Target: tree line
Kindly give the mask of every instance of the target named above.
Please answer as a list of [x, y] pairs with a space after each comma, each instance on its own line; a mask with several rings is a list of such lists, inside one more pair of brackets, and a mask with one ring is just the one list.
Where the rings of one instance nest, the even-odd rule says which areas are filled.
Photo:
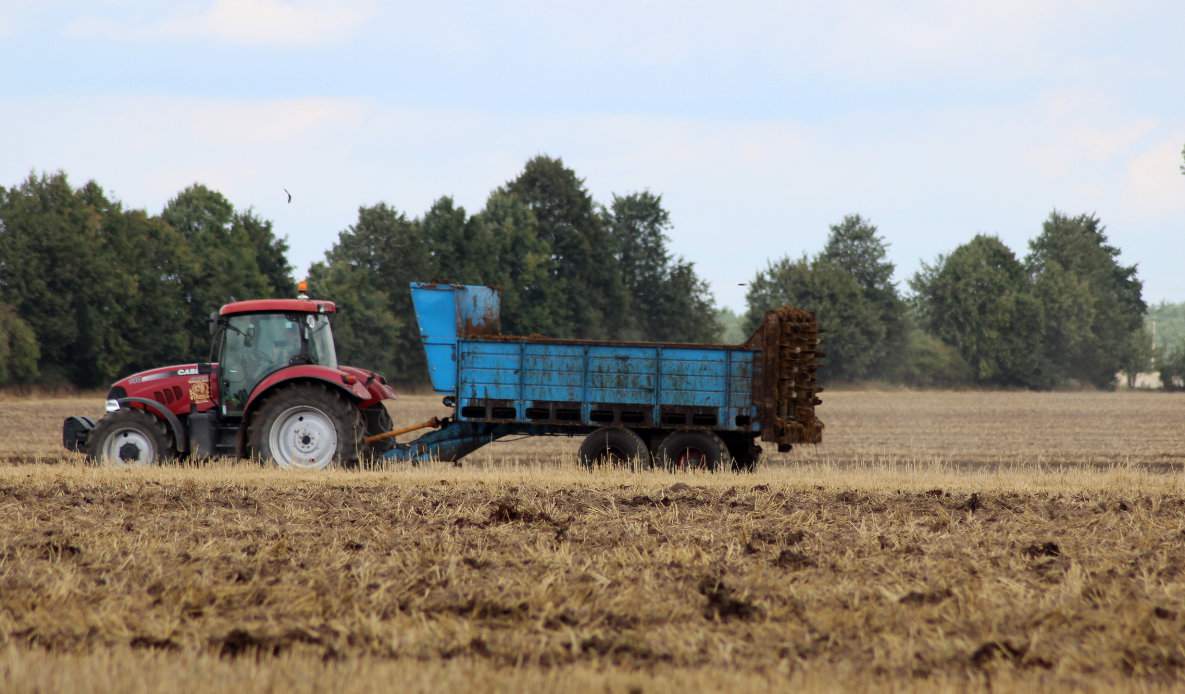
[[[1156, 362], [1171, 383], [1177, 360], [1185, 377], [1185, 348], [1154, 350], [1144, 324], [1146, 308], [1135, 266], [1123, 266], [1098, 217], [1051, 213], [1021, 258], [997, 237], [981, 234], [924, 265], [902, 288], [896, 284], [885, 240], [870, 220], [851, 214], [831, 227], [827, 242], [815, 255], [787, 256], [771, 262], [748, 283], [746, 311], [740, 316], [716, 307], [707, 284], [692, 264], [670, 251], [671, 220], [660, 196], [644, 190], [595, 201], [581, 178], [561, 160], [541, 155], [528, 161], [518, 175], [490, 193], [481, 209], [469, 212], [445, 195], [417, 217], [383, 202], [364, 207], [308, 275], [312, 293], [339, 302], [335, 328], [341, 361], [376, 368], [398, 383], [423, 383], [426, 373], [408, 290], [411, 280], [490, 284], [503, 290], [502, 328], [508, 333], [580, 338], [691, 342], [742, 341], [769, 308], [786, 303], [813, 309], [825, 329], [824, 381], [880, 380], [918, 386], [993, 386], [1043, 389], [1077, 383], [1110, 388], [1117, 371], [1139, 372]], [[233, 298], [293, 295], [294, 284], [285, 241], [251, 209], [238, 210], [221, 194], [196, 183], [177, 194], [158, 215], [123, 207], [93, 181], [74, 189], [63, 173], [30, 176], [12, 189], [0, 188], [0, 384], [41, 382], [99, 388], [120, 375], [151, 366], [206, 358], [208, 314]]]
[[150, 367], [204, 358], [208, 350], [208, 317], [229, 297], [291, 295], [294, 289], [285, 241], [275, 236], [271, 223], [249, 210], [235, 210], [223, 195], [197, 184], [180, 192], [156, 215], [124, 207], [93, 181], [74, 189], [63, 172], [50, 175], [32, 175], [11, 190], [0, 187], [0, 384], [35, 383], [93, 388], [105, 386], [120, 375]]
[[710, 289], [691, 264], [669, 250], [670, 217], [659, 195], [644, 191], [613, 196], [607, 205], [595, 202], [581, 179], [559, 159], [539, 155], [529, 161], [516, 177], [490, 193], [483, 208], [471, 214], [448, 197], [442, 197], [417, 219], [384, 203], [360, 208], [357, 221], [342, 232], [324, 260], [310, 267], [309, 284], [320, 295], [335, 299], [342, 310], [334, 324], [342, 358], [377, 369], [399, 382], [423, 382], [427, 371], [407, 287], [410, 281], [445, 281], [496, 286], [502, 291], [502, 330], [512, 334], [540, 334], [559, 337], [696, 342], [713, 341], [719, 333]]
[[[427, 375], [407, 289], [410, 281], [446, 281], [495, 285], [502, 290], [504, 331], [578, 338], [704, 342], [717, 338], [716, 309], [707, 285], [690, 263], [669, 251], [670, 218], [660, 196], [646, 191], [616, 195], [606, 204], [595, 202], [581, 179], [559, 159], [541, 156], [529, 160], [519, 175], [490, 194], [483, 208], [472, 215], [445, 196], [415, 219], [385, 203], [359, 208], [357, 221], [342, 231], [323, 261], [313, 264], [308, 278], [315, 295], [335, 299], [342, 310], [334, 324], [342, 361], [379, 369], [398, 383], [422, 383]], [[157, 214], [124, 208], [92, 181], [77, 189], [60, 173], [30, 176], [12, 189], [0, 188], [0, 384], [36, 383], [95, 388], [135, 370], [207, 357], [209, 314], [228, 300], [264, 296], [293, 296], [295, 288], [285, 240], [277, 237], [271, 223], [249, 210], [237, 210], [222, 194], [197, 184], [182, 191]]]
[[853, 214], [832, 227], [825, 247], [815, 257], [783, 258], [757, 274], [749, 288], [747, 322], [754, 327], [766, 309], [786, 302], [814, 309], [825, 331], [826, 377], [834, 381], [886, 380], [921, 386], [967, 385], [1043, 389], [1072, 384], [1111, 387], [1119, 370], [1139, 372], [1149, 365], [1151, 342], [1143, 327], [1146, 308], [1135, 266], [1122, 265], [1099, 219], [1091, 215], [1068, 216], [1055, 211], [1047, 218], [1022, 260], [997, 237], [981, 234], [924, 266], [907, 282], [912, 292], [904, 296], [891, 281], [895, 267], [887, 258], [887, 244], [868, 220]]

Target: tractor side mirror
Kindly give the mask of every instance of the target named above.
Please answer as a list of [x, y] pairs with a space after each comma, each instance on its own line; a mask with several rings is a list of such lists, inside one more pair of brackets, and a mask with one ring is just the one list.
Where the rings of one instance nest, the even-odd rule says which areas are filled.
[[218, 329], [218, 312], [211, 312], [209, 318], [208, 324], [209, 332], [211, 336], [215, 335]]

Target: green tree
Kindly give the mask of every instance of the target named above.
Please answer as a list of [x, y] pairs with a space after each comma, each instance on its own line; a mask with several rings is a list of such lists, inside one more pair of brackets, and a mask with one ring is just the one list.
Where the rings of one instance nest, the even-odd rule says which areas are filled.
[[903, 357], [895, 373], [895, 379], [907, 385], [922, 388], [946, 388], [967, 385], [974, 381], [972, 370], [956, 349], [934, 336], [916, 327], [911, 327], [908, 331]]
[[103, 231], [109, 249], [120, 261], [121, 271], [118, 275], [121, 285], [113, 306], [109, 307], [118, 318], [122, 336], [127, 344], [126, 359], [113, 367], [113, 375], [120, 375], [161, 365], [206, 358], [208, 346], [208, 334], [205, 328], [195, 334], [190, 323], [190, 310], [185, 298], [185, 279], [193, 273], [195, 260], [187, 243], [176, 230], [159, 217], [150, 217], [144, 210], [125, 210], [113, 203], [103, 214]]
[[[265, 238], [271, 233], [269, 224], [264, 224], [250, 215], [237, 215], [232, 205], [223, 195], [200, 184], [193, 184], [168, 202], [160, 216], [178, 232], [192, 251], [193, 262], [181, 280], [188, 309], [187, 332], [193, 336], [206, 335], [210, 314], [229, 300], [275, 296], [279, 288], [272, 283], [280, 280], [278, 275], [270, 277], [262, 271], [257, 254], [258, 238]], [[275, 274], [278, 270], [273, 266], [269, 269]], [[276, 261], [271, 257], [264, 263]]]
[[909, 283], [916, 294], [918, 312], [922, 327], [955, 349], [969, 366], [975, 383], [985, 385], [1040, 387], [1050, 385], [1044, 378], [1040, 354], [1043, 319], [1040, 303], [1033, 297], [1024, 267], [1007, 246], [994, 236], [979, 235], [946, 256], [940, 256], [934, 265], [925, 265]]
[[46, 382], [70, 382], [83, 387], [96, 387], [108, 381], [129, 356], [129, 346], [124, 338], [119, 305], [124, 279], [120, 276], [123, 259], [113, 254], [103, 223], [103, 215], [111, 205], [96, 184], [89, 183], [77, 192], [70, 185], [64, 172], [51, 175], [33, 175], [5, 194], [0, 212], [4, 232], [0, 236], [0, 301], [10, 304], [33, 331], [40, 350], [39, 371]]
[[272, 222], [258, 217], [252, 209], [234, 215], [232, 223], [232, 238], [245, 237], [251, 247], [257, 268], [264, 275], [266, 287], [265, 295], [271, 297], [288, 297], [295, 295], [295, 285], [292, 275], [292, 267], [287, 258], [288, 246], [286, 239], [278, 237], [274, 232]]
[[1145, 318], [1145, 327], [1154, 334], [1157, 350], [1163, 352], [1180, 343], [1185, 342], [1185, 302], [1173, 303], [1163, 301], [1153, 306], [1150, 306]]
[[496, 252], [493, 239], [487, 229], [470, 218], [463, 207], [456, 206], [452, 198], [447, 196], [438, 199], [420, 221], [422, 232], [435, 273], [433, 278], [437, 280], [472, 284], [490, 283], [496, 270]]
[[1043, 343], [1050, 379], [1056, 382], [1073, 380], [1101, 387], [1113, 387], [1116, 373], [1133, 357], [1128, 352], [1135, 344], [1132, 335], [1141, 330], [1147, 308], [1142, 298], [1142, 282], [1137, 278], [1137, 267], [1119, 264], [1119, 249], [1109, 244], [1102, 223], [1092, 215], [1069, 217], [1054, 211], [1043, 225], [1042, 233], [1031, 241], [1026, 265], [1045, 316]]
[[647, 191], [624, 196], [614, 195], [610, 208], [604, 212], [605, 225], [609, 230], [616, 256], [614, 266], [619, 273], [629, 299], [620, 313], [624, 337], [665, 341], [702, 342], [718, 340], [719, 330], [715, 318], [714, 302], [707, 285], [695, 272], [692, 264], [680, 258], [674, 258], [668, 249], [669, 238], [666, 233], [671, 227], [669, 213], [663, 208], [661, 197]]
[[1153, 366], [1156, 349], [1151, 334], [1145, 326], [1133, 332], [1129, 335], [1130, 343], [1125, 350], [1124, 354], [1125, 358], [1122, 366], [1125, 374], [1128, 388], [1135, 388], [1137, 380], [1139, 374], [1150, 370]]
[[1159, 372], [1163, 389], [1167, 391], [1178, 391], [1185, 390], [1185, 340], [1172, 346], [1164, 352], [1159, 362]]
[[0, 385], [22, 384], [35, 382], [39, 376], [38, 363], [40, 352], [34, 331], [16, 312], [11, 306], [0, 304]]
[[555, 261], [549, 244], [539, 236], [537, 223], [533, 213], [521, 200], [503, 191], [496, 191], [488, 197], [484, 210], [470, 221], [476, 229], [473, 235], [487, 250], [483, 252], [491, 269], [474, 280], [500, 288], [502, 293], [501, 319], [503, 331], [510, 334], [561, 334], [562, 326], [556, 308], [562, 300], [558, 289], [552, 282]]
[[738, 314], [729, 307], [724, 306], [717, 309], [716, 314], [716, 319], [721, 342], [725, 344], [739, 344], [746, 341], [749, 336], [745, 329], [746, 325], [744, 317]]
[[902, 357], [906, 344], [906, 307], [892, 279], [895, 267], [888, 259], [886, 242], [877, 232], [877, 228], [859, 215], [846, 215], [839, 224], [831, 226], [828, 240], [819, 258], [838, 267], [851, 274], [870, 303], [877, 307], [879, 320], [884, 330], [884, 339], [872, 346], [872, 374], [882, 377], [889, 374]]
[[334, 299], [340, 310], [334, 325], [340, 361], [377, 369], [396, 382], [424, 382], [427, 372], [410, 298], [409, 283], [434, 278], [434, 266], [420, 224], [386, 204], [360, 208], [357, 221], [341, 233], [323, 263], [317, 263], [310, 270], [310, 289], [314, 295]]
[[552, 307], [558, 337], [607, 338], [620, 336], [628, 327], [622, 319], [627, 302], [627, 294], [614, 263], [615, 253], [612, 240], [582, 180], [559, 159], [539, 155], [528, 161], [521, 174], [504, 186], [504, 191], [516, 197], [530, 209], [536, 218], [539, 237], [547, 243], [553, 255], [550, 281], [556, 289], [557, 302]]
[[811, 261], [804, 256], [795, 262], [788, 257], [772, 263], [755, 276], [748, 289], [746, 323], [748, 332], [754, 330], [768, 310], [787, 304], [813, 311], [825, 332], [824, 349], [827, 356], [820, 371], [821, 377], [829, 380], [850, 381], [871, 377], [877, 345], [885, 339], [885, 327], [880, 318], [879, 308], [866, 297], [863, 289], [851, 273], [836, 264], [822, 260]]

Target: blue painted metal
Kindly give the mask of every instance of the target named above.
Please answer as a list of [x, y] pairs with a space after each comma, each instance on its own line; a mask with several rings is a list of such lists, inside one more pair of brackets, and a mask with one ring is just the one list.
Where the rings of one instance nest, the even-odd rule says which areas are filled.
[[665, 427], [669, 417], [694, 412], [699, 422], [713, 421], [712, 429], [759, 432], [753, 393], [754, 349], [739, 346], [687, 345], [561, 340], [547, 338], [498, 336], [498, 293], [486, 287], [446, 284], [412, 283], [412, 296], [434, 390], [456, 396], [456, 419], [461, 422], [496, 419], [501, 422], [538, 425], [540, 417], [528, 413], [559, 408], [569, 413], [561, 422], [548, 416], [549, 427], [592, 427], [604, 424], [604, 416], [594, 420], [594, 411], [641, 412], [642, 424]]
[[452, 462], [502, 436], [519, 433], [519, 428], [509, 425], [501, 425], [454, 421], [446, 427], [430, 432], [406, 444], [399, 444], [384, 453], [384, 458], [395, 461], [419, 463], [430, 462]]
[[444, 428], [392, 449], [386, 457], [399, 460], [455, 460], [490, 441], [509, 434], [544, 435], [579, 435], [603, 426], [620, 426], [659, 434], [675, 429], [707, 429], [731, 435], [729, 446], [751, 439], [775, 442], [780, 450], [788, 450], [793, 443], [819, 443], [824, 425], [813, 416], [819, 390], [814, 379], [818, 340], [817, 324], [811, 312], [786, 306], [767, 313], [760, 327], [743, 346], [581, 340], [504, 336], [499, 333], [499, 295], [489, 287], [449, 284], [411, 283], [412, 298], [434, 389], [447, 395], [454, 412]]
[[399, 444], [384, 453], [384, 458], [394, 461], [418, 463], [435, 462], [452, 462], [475, 450], [500, 438], [507, 435], [540, 436], [558, 433], [550, 427], [509, 423], [499, 424], [459, 421], [453, 421], [445, 427], [428, 433], [408, 443]]
[[482, 286], [413, 282], [411, 286], [412, 300], [428, 363], [430, 379], [435, 390], [442, 393], [455, 393], [457, 384], [457, 345], [460, 337], [498, 334], [500, 321], [500, 297], [496, 290]]
[[755, 422], [737, 426], [737, 416], [755, 416], [752, 394], [754, 350], [728, 346], [645, 346], [633, 344], [584, 344], [534, 338], [501, 338], [495, 339], [462, 339], [457, 342], [458, 376], [456, 393], [461, 419], [486, 419], [488, 414], [466, 415], [466, 408], [483, 408], [490, 401], [505, 401], [505, 406], [515, 410], [514, 418], [522, 421], [525, 412], [541, 403], [569, 402], [579, 404], [580, 418], [572, 424], [596, 425], [590, 418], [591, 409], [630, 406], [651, 411], [650, 422], [660, 422], [664, 408], [694, 408], [706, 416], [708, 410], [716, 414], [717, 429], [759, 431]]

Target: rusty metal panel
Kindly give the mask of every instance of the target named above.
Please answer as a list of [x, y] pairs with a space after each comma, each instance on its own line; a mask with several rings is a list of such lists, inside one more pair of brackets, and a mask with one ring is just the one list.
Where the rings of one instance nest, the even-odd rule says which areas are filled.
[[759, 350], [760, 356], [755, 365], [753, 395], [762, 431], [761, 439], [784, 445], [821, 442], [824, 424], [815, 417], [815, 406], [821, 402], [817, 396], [822, 390], [816, 383], [816, 371], [821, 353], [818, 348], [820, 343], [817, 322], [812, 312], [788, 307], [767, 312], [762, 323], [747, 344]]

